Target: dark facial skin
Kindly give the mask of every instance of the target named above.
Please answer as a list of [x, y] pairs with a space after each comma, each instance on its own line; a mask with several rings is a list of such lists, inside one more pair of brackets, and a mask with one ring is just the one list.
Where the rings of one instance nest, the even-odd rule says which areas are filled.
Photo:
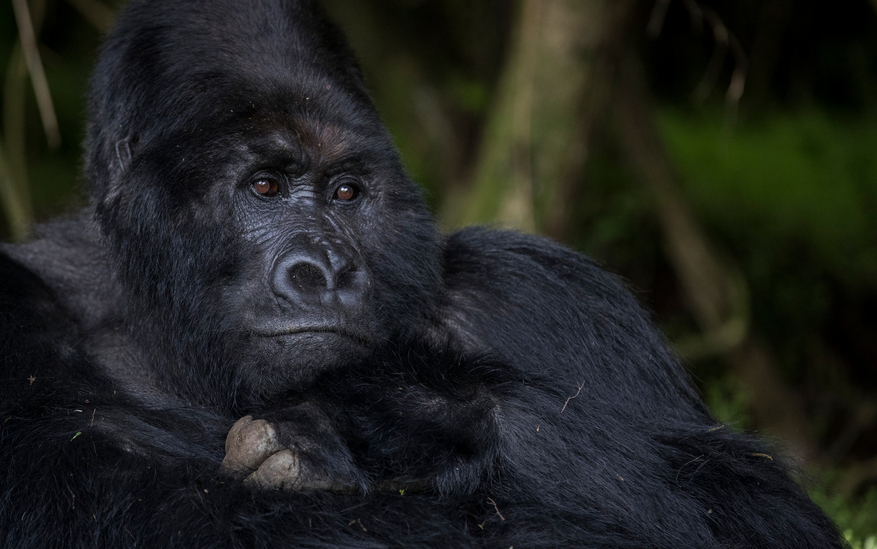
[[[241, 334], [256, 366], [245, 371], [249, 385], [271, 383], [262, 390], [268, 393], [302, 385], [327, 368], [353, 362], [366, 356], [378, 337], [392, 330], [389, 319], [380, 316], [375, 295], [374, 277], [363, 254], [362, 236], [372, 233], [372, 226], [384, 213], [382, 179], [375, 176], [380, 166], [365, 165], [362, 152], [341, 147], [324, 147], [318, 128], [302, 128], [305, 137], [284, 130], [246, 141], [235, 165], [232, 217], [240, 235], [239, 244], [247, 258], [243, 263], [244, 272], [223, 296], [238, 316]], [[302, 143], [314, 143], [317, 147], [308, 147]]]

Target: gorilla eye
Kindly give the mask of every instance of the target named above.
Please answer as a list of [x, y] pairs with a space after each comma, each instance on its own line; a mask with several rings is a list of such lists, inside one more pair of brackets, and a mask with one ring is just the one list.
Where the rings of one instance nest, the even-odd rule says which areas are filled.
[[261, 178], [252, 183], [252, 187], [255, 192], [261, 196], [268, 197], [275, 197], [279, 192], [279, 184], [277, 180], [270, 178]]
[[354, 185], [347, 183], [339, 185], [335, 192], [334, 198], [343, 201], [351, 201], [355, 199], [361, 193], [358, 187]]

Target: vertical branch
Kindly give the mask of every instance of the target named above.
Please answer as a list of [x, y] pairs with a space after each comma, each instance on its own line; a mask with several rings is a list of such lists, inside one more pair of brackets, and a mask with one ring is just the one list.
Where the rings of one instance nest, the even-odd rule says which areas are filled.
[[[26, 137], [26, 93], [28, 72], [22, 44], [24, 37], [20, 36], [14, 45], [8, 60], [2, 95], [2, 118], [4, 150], [0, 153], [2, 160], [0, 200], [3, 205], [12, 236], [19, 240], [25, 238], [33, 221], [33, 210], [29, 190], [25, 147]], [[44, 0], [33, 0], [30, 5], [33, 11], [26, 11], [26, 31], [35, 39], [45, 5]]]
[[508, 226], [531, 231], [536, 227], [533, 212], [532, 133], [533, 107], [542, 14], [546, 3], [553, 0], [522, 0], [519, 4], [510, 50], [495, 93], [496, 101], [488, 114], [480, 151], [473, 175], [472, 187], [465, 198], [465, 203], [454, 204], [448, 209], [457, 218], [448, 220], [451, 225], [489, 222], [499, 220]]
[[559, 241], [563, 241], [567, 238], [574, 207], [586, 183], [583, 181], [592, 140], [601, 135], [606, 116], [610, 109], [618, 65], [636, 12], [637, 0], [614, 0], [604, 5], [598, 34], [590, 52], [576, 52], [582, 59], [591, 59], [591, 77], [580, 83], [579, 95], [571, 106], [571, 131], [566, 137], [565, 154], [559, 160], [555, 175], [543, 184], [543, 199], [539, 209], [541, 227], [546, 234]]
[[595, 99], [605, 95], [596, 90], [605, 83], [600, 81], [599, 64], [607, 33], [606, 26], [619, 5], [628, 5], [629, 1], [587, 0], [521, 0], [512, 41], [487, 122], [469, 194], [455, 203], [448, 203], [444, 210], [455, 218], [444, 220], [446, 225], [492, 222], [527, 231], [546, 231], [561, 236], [568, 217], [568, 203], [571, 191], [580, 181], [587, 154], [587, 142], [595, 117], [591, 111]]
[[545, 0], [525, 0], [522, 12], [517, 68], [514, 75], [514, 87], [512, 113], [512, 134], [514, 139], [512, 154], [512, 194], [505, 200], [500, 202], [499, 221], [529, 231], [535, 230], [535, 221], [533, 209], [534, 176], [533, 169], [533, 124], [536, 78], [542, 21], [545, 4]]
[[30, 212], [25, 201], [19, 196], [19, 187], [9, 173], [5, 159], [4, 152], [0, 146], [0, 197], [13, 239], [18, 240], [22, 240], [27, 236], [31, 220]]
[[61, 139], [56, 116], [42, 62], [39, 54], [35, 31], [28, 6], [26, 0], [12, 0], [13, 9], [19, 33], [22, 49], [34, 89], [41, 118], [50, 148], [57, 149], [60, 145]]
[[16, 42], [9, 57], [2, 97], [3, 103], [3, 125], [4, 133], [1, 141], [5, 142], [5, 150], [0, 151], [0, 162], [3, 166], [0, 170], [0, 195], [11, 235], [17, 240], [25, 238], [33, 218], [31, 199], [29, 193], [25, 152], [25, 94], [27, 82], [27, 73], [20, 44]]

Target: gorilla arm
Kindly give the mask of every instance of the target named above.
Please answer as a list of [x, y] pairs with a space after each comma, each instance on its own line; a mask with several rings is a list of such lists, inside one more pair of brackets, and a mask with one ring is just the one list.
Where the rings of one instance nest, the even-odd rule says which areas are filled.
[[508, 368], [486, 357], [462, 355], [445, 347], [427, 345], [422, 340], [417, 342], [395, 341], [380, 349], [366, 362], [324, 374], [304, 394], [290, 395], [281, 407], [240, 419], [228, 434], [224, 467], [262, 488], [399, 491], [425, 491], [445, 496], [474, 493], [489, 475], [497, 454], [498, 404], [510, 382]]
[[[131, 395], [97, 366], [94, 359], [84, 350], [81, 330], [40, 276], [0, 252], [0, 355], [3, 367], [0, 382], [0, 545], [24, 548], [105, 546], [110, 547], [250, 547], [259, 545], [330, 547], [436, 546], [428, 541], [440, 537], [459, 547], [474, 543], [462, 527], [461, 510], [431, 499], [396, 494], [348, 495], [313, 492], [253, 492], [220, 471], [222, 440], [234, 420], [213, 410], [187, 407], [158, 409]], [[397, 525], [409, 522], [418, 527], [401, 532]]]
[[581, 255], [540, 237], [468, 228], [449, 237], [444, 250], [447, 296], [443, 316], [445, 329], [468, 351], [488, 352], [513, 367], [516, 381], [499, 401], [497, 470], [502, 471], [508, 500], [498, 501], [507, 519], [521, 503], [529, 502], [571, 522], [565, 527], [556, 524], [558, 540], [568, 536], [614, 547], [843, 547], [840, 537], [829, 519], [792, 480], [776, 452], [759, 439], [733, 433], [715, 422], [691, 385], [689, 377], [632, 295], [617, 279]]
[[[420, 487], [443, 495], [470, 494], [482, 503], [480, 524], [505, 543], [550, 541], [554, 544], [589, 542], [606, 547], [696, 547], [726, 546], [841, 547], [836, 531], [824, 515], [790, 479], [784, 467], [759, 440], [731, 433], [715, 423], [690, 385], [686, 374], [628, 291], [616, 279], [579, 254], [535, 236], [471, 229], [449, 236], [445, 249], [447, 295], [433, 330], [424, 338], [457, 350], [437, 351], [415, 344], [389, 350], [370, 367], [338, 372], [321, 379], [315, 390], [337, 433], [375, 489]], [[282, 487], [287, 480], [268, 469], [254, 473], [268, 486]], [[291, 433], [318, 422], [277, 420], [274, 425]], [[277, 449], [295, 448], [295, 433]]]

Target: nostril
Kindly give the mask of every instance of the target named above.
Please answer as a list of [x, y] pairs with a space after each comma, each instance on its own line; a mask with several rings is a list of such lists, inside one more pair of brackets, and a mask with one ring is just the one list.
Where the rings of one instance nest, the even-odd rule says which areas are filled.
[[289, 279], [292, 286], [301, 291], [316, 290], [321, 290], [329, 288], [329, 282], [322, 269], [312, 263], [306, 262], [300, 262], [291, 266], [288, 272]]

